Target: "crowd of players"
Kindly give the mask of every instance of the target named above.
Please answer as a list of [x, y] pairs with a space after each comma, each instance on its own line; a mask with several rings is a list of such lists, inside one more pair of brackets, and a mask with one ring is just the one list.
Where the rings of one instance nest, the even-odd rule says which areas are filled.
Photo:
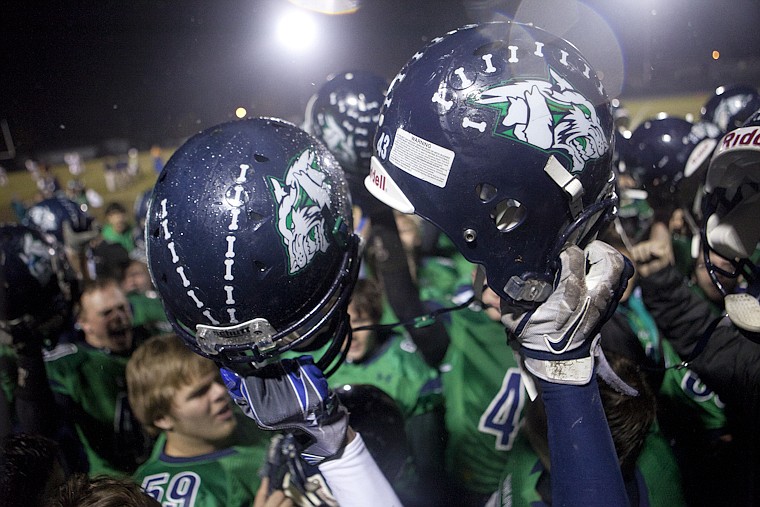
[[[153, 190], [138, 197], [133, 217], [120, 205], [109, 206], [103, 227], [61, 191], [27, 209], [17, 223], [0, 226], [2, 245], [2, 472], [0, 498], [9, 505], [76, 505], [70, 497], [101, 494], [128, 505], [457, 505], [754, 505], [760, 503], [760, 444], [754, 428], [759, 406], [760, 307], [756, 305], [757, 192], [760, 163], [760, 93], [749, 85], [723, 87], [704, 104], [700, 119], [650, 118], [629, 131], [624, 107], [609, 103], [584, 59], [572, 46], [535, 28], [508, 23], [454, 31], [416, 55], [391, 83], [367, 71], [350, 71], [331, 76], [310, 101], [301, 127], [271, 117], [242, 120], [213, 127], [186, 141], [164, 167]], [[506, 62], [506, 42], [533, 50], [517, 53], [526, 63]]]

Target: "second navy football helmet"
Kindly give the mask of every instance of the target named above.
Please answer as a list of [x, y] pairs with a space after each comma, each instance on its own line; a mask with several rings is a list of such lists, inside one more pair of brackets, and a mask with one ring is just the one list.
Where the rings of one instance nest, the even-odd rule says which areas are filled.
[[55, 240], [64, 245], [69, 245], [78, 240], [71, 236], [77, 235], [83, 238], [82, 241], [94, 238], [98, 234], [95, 229], [94, 218], [88, 214], [73, 200], [60, 196], [55, 196], [43, 200], [33, 205], [28, 209], [23, 221], [24, 225], [30, 226], [53, 236]]
[[79, 296], [79, 282], [69, 263], [61, 245], [37, 229], [17, 224], [0, 225], [0, 330], [17, 339], [17, 330], [22, 334], [36, 333], [51, 341], [55, 341], [58, 334], [73, 323], [73, 307]]
[[402, 212], [419, 214], [443, 231], [469, 261], [484, 266], [489, 286], [510, 304], [532, 307], [550, 295], [561, 250], [568, 244], [586, 245], [614, 215], [613, 122], [609, 100], [593, 68], [572, 44], [535, 26], [508, 21], [466, 26], [434, 40], [411, 58], [391, 83], [381, 114], [375, 141], [370, 175], [365, 183], [371, 194]]
[[321, 141], [336, 158], [345, 172], [354, 201], [362, 201], [368, 196], [363, 185], [363, 180], [369, 172], [370, 161], [372, 154], [372, 144], [388, 82], [385, 78], [368, 71], [352, 70], [330, 76], [308, 103], [305, 122], [305, 129]]
[[359, 268], [358, 238], [353, 234], [350, 197], [344, 175], [337, 161], [319, 141], [291, 123], [272, 118], [256, 118], [225, 123], [208, 129], [192, 137], [176, 151], [158, 177], [149, 204], [147, 227], [147, 255], [151, 276], [174, 330], [196, 352], [227, 366], [245, 362], [260, 366], [290, 349], [313, 350], [335, 340], [317, 364], [324, 372], [340, 351], [348, 329], [347, 305]]
[[645, 190], [650, 191], [657, 187], [670, 189], [674, 189], [677, 182], [682, 178], [687, 159], [693, 147], [689, 137], [693, 124], [685, 119], [672, 117], [665, 117], [643, 121], [633, 132], [629, 140], [629, 161], [626, 166], [636, 180]]
[[748, 119], [760, 106], [760, 94], [755, 87], [742, 84], [718, 87], [714, 93], [702, 107], [700, 112], [702, 119], [716, 124], [723, 133], [730, 131], [743, 125]]

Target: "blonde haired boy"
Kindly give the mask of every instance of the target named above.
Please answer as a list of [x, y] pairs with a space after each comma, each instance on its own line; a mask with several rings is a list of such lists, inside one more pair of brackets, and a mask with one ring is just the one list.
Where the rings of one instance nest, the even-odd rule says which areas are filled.
[[214, 362], [190, 351], [176, 335], [169, 334], [152, 337], [135, 350], [127, 365], [126, 376], [130, 403], [136, 416], [149, 434], [157, 438], [151, 457], [132, 476], [148, 493], [161, 503], [200, 507], [252, 505], [260, 484], [259, 469], [264, 462], [271, 434], [258, 429], [254, 422], [243, 415], [231, 400]]

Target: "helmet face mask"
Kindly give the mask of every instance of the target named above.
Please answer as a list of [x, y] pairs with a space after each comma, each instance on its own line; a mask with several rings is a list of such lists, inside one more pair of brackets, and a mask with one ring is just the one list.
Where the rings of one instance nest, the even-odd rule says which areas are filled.
[[435, 40], [410, 60], [392, 82], [380, 117], [370, 174], [364, 183], [373, 195], [402, 212], [419, 214], [442, 230], [469, 261], [484, 266], [490, 286], [505, 300], [530, 305], [542, 301], [551, 291], [559, 253], [566, 244], [585, 245], [613, 213], [615, 203], [612, 172], [613, 120], [608, 100], [598, 77], [576, 48], [565, 41], [530, 25], [502, 22], [468, 26]]
[[174, 329], [195, 352], [225, 364], [246, 363], [262, 364], [293, 348], [313, 350], [335, 336], [325, 331], [340, 328], [358, 269], [358, 239], [352, 233], [351, 202], [343, 172], [334, 157], [318, 141], [294, 125], [271, 117], [223, 123], [191, 138], [170, 158], [158, 179], [150, 200], [146, 230], [148, 261], [151, 275]]
[[[753, 257], [760, 237], [760, 229], [756, 224], [757, 205], [760, 195], [760, 110], [748, 119], [744, 126], [726, 133], [717, 145], [705, 178], [705, 194], [702, 198], [702, 207], [704, 219], [702, 230], [702, 246], [706, 266], [716, 286], [725, 297], [726, 292], [716, 275], [734, 278], [743, 275], [754, 289], [758, 276], [758, 269], [749, 259]], [[731, 262], [735, 269], [731, 271], [715, 266], [709, 257], [711, 251]]]
[[[714, 284], [724, 297], [727, 312], [732, 321], [752, 340], [760, 342], [760, 304], [757, 299], [760, 295], [760, 269], [755, 262], [760, 234], [760, 225], [757, 220], [757, 211], [760, 204], [760, 109], [741, 126], [726, 133], [717, 145], [706, 174], [702, 207], [704, 219], [701, 229], [701, 243], [705, 267]], [[746, 293], [729, 294], [720, 280], [720, 276], [731, 278], [744, 277], [747, 284]], [[730, 262], [734, 269], [721, 269], [710, 259], [713, 253]]]

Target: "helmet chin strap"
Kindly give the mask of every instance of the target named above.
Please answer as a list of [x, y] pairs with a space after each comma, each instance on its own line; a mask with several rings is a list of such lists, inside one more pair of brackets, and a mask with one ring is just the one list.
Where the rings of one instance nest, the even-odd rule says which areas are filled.
[[[584, 188], [579, 179], [574, 176], [557, 160], [555, 156], [551, 155], [545, 164], [544, 171], [565, 193], [568, 199], [568, 205], [573, 221], [562, 231], [549, 257], [556, 260], [562, 250], [574, 234], [596, 214], [614, 208], [617, 202], [615, 197], [595, 203], [584, 209], [582, 198], [584, 194]], [[554, 266], [547, 266], [544, 279], [529, 275], [511, 277], [504, 288], [504, 292], [519, 305], [526, 304], [530, 306], [545, 301], [553, 291], [553, 278]], [[598, 232], [599, 228], [598, 223], [604, 221], [598, 221], [586, 234]]]

